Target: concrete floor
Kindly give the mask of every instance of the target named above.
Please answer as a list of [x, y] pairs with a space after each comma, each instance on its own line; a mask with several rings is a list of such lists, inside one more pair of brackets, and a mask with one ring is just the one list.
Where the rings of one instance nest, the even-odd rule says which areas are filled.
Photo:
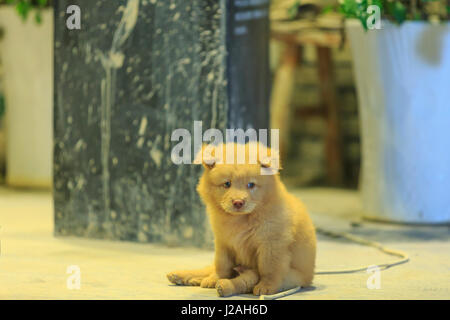
[[[211, 262], [213, 253], [206, 250], [179, 248], [170, 248], [160, 245], [68, 238], [53, 238], [52, 199], [50, 193], [17, 191], [0, 188], [0, 233], [1, 245], [0, 268], [0, 299], [218, 299], [214, 290], [195, 287], [170, 286], [164, 275], [173, 269], [201, 267]], [[380, 242], [389, 247], [406, 251], [410, 256], [411, 262], [382, 271], [380, 275], [381, 289], [367, 289], [367, 281], [370, 275], [364, 272], [344, 275], [321, 275], [316, 277], [313, 288], [299, 292], [283, 299], [450, 299], [450, 254], [449, 227], [416, 227], [370, 223], [359, 218], [360, 203], [355, 192], [326, 189], [310, 189], [297, 191], [309, 208], [317, 226], [337, 231], [348, 231], [366, 238]], [[326, 237], [319, 237], [317, 268], [323, 270], [371, 265], [392, 261], [397, 258], [384, 255], [374, 249]], [[67, 267], [77, 265], [81, 272], [81, 290], [71, 290], [67, 289]], [[256, 299], [252, 296], [244, 295], [231, 299]]]

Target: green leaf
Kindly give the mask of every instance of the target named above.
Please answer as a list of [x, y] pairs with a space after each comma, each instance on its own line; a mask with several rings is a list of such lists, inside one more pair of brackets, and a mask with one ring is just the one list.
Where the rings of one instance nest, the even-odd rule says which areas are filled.
[[48, 4], [48, 0], [38, 0], [38, 6], [40, 7], [44, 7]]
[[19, 15], [24, 21], [27, 19], [29, 11], [30, 11], [31, 7], [30, 2], [20, 1], [16, 4], [16, 9]]
[[399, 24], [400, 24], [406, 20], [407, 14], [407, 10], [406, 8], [401, 2], [397, 1], [391, 1], [387, 3], [387, 12], [388, 16], [389, 16]]
[[323, 15], [324, 14], [332, 12], [334, 12], [334, 5], [329, 5], [325, 6], [322, 10]]
[[40, 10], [37, 10], [37, 11], [35, 15], [35, 20], [37, 24], [41, 24], [42, 22], [42, 15]]
[[[18, 15], [23, 19], [21, 20], [26, 21], [32, 9], [36, 9], [39, 10], [47, 7], [52, 4], [52, 0], [0, 0], [0, 5], [5, 3], [7, 4], [14, 5]], [[34, 17], [35, 23], [42, 24], [42, 13], [38, 11]]]
[[422, 20], [422, 16], [420, 12], [416, 12], [414, 16], [413, 15], [413, 20], [419, 21]]
[[406, 19], [407, 11], [405, 6], [400, 2], [395, 2], [394, 6], [393, 15], [394, 19], [400, 24], [404, 22]]
[[295, 2], [290, 8], [289, 6], [288, 12], [288, 16], [290, 19], [294, 19], [296, 18], [298, 13], [298, 9], [300, 5], [300, 1], [295, 1]]

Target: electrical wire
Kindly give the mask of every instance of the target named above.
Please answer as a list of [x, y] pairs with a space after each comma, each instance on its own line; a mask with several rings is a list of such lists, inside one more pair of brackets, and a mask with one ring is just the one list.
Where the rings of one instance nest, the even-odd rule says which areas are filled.
[[[352, 242], [371, 247], [373, 247], [386, 254], [399, 257], [400, 259], [391, 263], [376, 264], [376, 266], [380, 268], [380, 270], [384, 270], [396, 265], [400, 265], [409, 261], [409, 256], [405, 252], [388, 248], [377, 242], [368, 240], [345, 232], [335, 232], [331, 231], [321, 228], [316, 228], [317, 233], [336, 238], [344, 238]], [[316, 275], [339, 274], [354, 273], [368, 270], [368, 269], [374, 265], [367, 266], [347, 269], [323, 271], [318, 271], [315, 273]]]
[[[381, 269], [379, 270], [385, 270], [393, 266], [399, 265], [405, 263], [409, 261], [409, 256], [405, 252], [388, 248], [377, 242], [368, 240], [345, 232], [335, 232], [331, 231], [321, 228], [316, 228], [317, 233], [335, 238], [344, 238], [352, 242], [371, 247], [373, 247], [386, 254], [393, 256], [401, 258], [391, 263], [378, 264], [375, 266]], [[332, 270], [316, 271], [315, 274], [318, 275], [344, 274], [355, 273], [365, 271], [374, 266], [373, 265], [363, 267], [344, 269], [336, 270]], [[281, 298], [295, 293], [301, 290], [301, 287], [297, 287], [276, 294], [270, 295], [261, 295], [259, 300], [273, 300]]]

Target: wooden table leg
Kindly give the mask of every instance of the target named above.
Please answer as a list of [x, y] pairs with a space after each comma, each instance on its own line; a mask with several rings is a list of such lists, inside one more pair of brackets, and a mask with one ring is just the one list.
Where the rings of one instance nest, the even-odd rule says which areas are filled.
[[333, 185], [342, 185], [343, 181], [343, 161], [341, 151], [341, 138], [339, 126], [338, 111], [335, 87], [333, 75], [333, 66], [331, 53], [331, 49], [327, 47], [322, 47], [318, 46], [317, 48], [319, 84], [324, 106], [326, 109], [327, 118], [326, 149], [326, 164], [327, 168], [328, 182]]
[[295, 85], [295, 75], [297, 66], [300, 64], [301, 52], [301, 48], [298, 44], [286, 42], [284, 42], [286, 46], [282, 55], [281, 61], [275, 75], [272, 89], [271, 102], [271, 129], [280, 129], [280, 151], [281, 159], [285, 159], [289, 143], [290, 128], [291, 110], [293, 92]]

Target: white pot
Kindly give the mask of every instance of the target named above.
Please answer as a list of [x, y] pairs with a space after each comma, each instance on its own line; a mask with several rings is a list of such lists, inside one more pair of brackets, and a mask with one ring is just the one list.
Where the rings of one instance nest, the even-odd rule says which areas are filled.
[[382, 29], [365, 32], [358, 21], [348, 21], [347, 31], [351, 43], [360, 110], [362, 137], [362, 167], [361, 188], [366, 217], [375, 219], [411, 223], [450, 223], [450, 24], [433, 25], [423, 22], [405, 22], [401, 27], [385, 22]]
[[52, 118], [53, 96], [53, 9], [47, 9], [43, 11], [43, 24], [36, 25], [33, 12], [25, 24], [12, 6], [0, 6], [0, 26], [4, 31], [4, 36], [0, 43], [0, 56], [3, 64], [6, 105], [6, 139], [7, 183], [12, 186], [29, 187], [51, 187], [52, 171], [53, 122]]

